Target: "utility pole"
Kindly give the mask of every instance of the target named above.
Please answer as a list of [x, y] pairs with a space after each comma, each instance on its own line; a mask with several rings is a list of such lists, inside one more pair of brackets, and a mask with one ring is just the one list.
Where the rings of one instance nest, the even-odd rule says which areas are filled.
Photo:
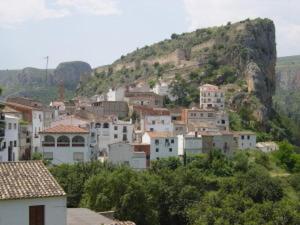
[[45, 77], [46, 81], [47, 84], [48, 69], [49, 57], [49, 56], [47, 56], [45, 57], [46, 61], [46, 66], [45, 70], [46, 74], [46, 79]]

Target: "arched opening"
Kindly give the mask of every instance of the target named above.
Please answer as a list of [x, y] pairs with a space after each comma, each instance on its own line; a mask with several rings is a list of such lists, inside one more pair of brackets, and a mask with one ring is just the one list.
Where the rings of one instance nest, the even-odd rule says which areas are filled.
[[70, 145], [70, 141], [69, 137], [65, 136], [61, 136], [57, 138], [57, 146], [60, 147], [69, 147]]
[[47, 135], [44, 137], [44, 140], [42, 144], [44, 147], [54, 147], [55, 145], [55, 138], [53, 136]]
[[96, 123], [95, 126], [95, 128], [101, 128], [101, 123]]
[[104, 123], [103, 126], [103, 128], [109, 128], [109, 123]]
[[85, 141], [84, 137], [80, 136], [76, 136], [72, 138], [72, 147], [84, 147], [85, 145]]

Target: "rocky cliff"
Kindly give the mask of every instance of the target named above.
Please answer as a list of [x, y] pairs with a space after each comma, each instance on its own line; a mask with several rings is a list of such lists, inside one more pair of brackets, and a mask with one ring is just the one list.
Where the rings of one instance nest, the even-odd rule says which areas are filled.
[[55, 99], [58, 95], [58, 83], [62, 81], [64, 82], [66, 95], [68, 97], [74, 96], [77, 87], [81, 80], [83, 80], [90, 76], [92, 70], [90, 65], [84, 62], [76, 61], [74, 62], [65, 62], [58, 65], [56, 69], [49, 69], [46, 77], [46, 72], [44, 69], [40, 69], [28, 67], [21, 70], [0, 70], [0, 84], [3, 89], [2, 98], [13, 95], [18, 95], [32, 97], [47, 103], [51, 100]]

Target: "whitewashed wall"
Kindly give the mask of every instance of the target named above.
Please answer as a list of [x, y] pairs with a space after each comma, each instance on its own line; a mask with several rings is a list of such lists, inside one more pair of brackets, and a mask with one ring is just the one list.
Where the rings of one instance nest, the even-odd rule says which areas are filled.
[[29, 225], [29, 206], [41, 205], [45, 205], [45, 225], [66, 225], [66, 197], [53, 197], [49, 198], [37, 198], [33, 199], [13, 200], [0, 200], [0, 225]]

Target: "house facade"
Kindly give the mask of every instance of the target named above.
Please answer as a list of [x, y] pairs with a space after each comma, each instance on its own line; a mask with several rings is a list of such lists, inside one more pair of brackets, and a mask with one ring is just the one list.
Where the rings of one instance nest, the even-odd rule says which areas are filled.
[[124, 100], [130, 105], [137, 105], [153, 107], [162, 107], [163, 105], [163, 103], [164, 97], [159, 95], [152, 92], [125, 92], [125, 95]]
[[233, 133], [229, 132], [199, 132], [199, 133], [202, 137], [202, 148], [204, 153], [207, 153], [215, 149], [220, 150], [223, 154], [230, 155], [236, 150], [236, 144], [234, 140]]
[[219, 87], [214, 85], [207, 84], [203, 84], [205, 85], [200, 86], [200, 108], [203, 109], [216, 109], [221, 110], [225, 108], [225, 94], [223, 90], [219, 89]]
[[57, 126], [49, 128], [41, 132], [40, 131], [42, 142], [41, 142], [43, 158], [50, 161], [53, 164], [70, 163], [70, 164], [78, 162], [86, 162], [90, 161], [91, 157], [91, 153], [89, 135], [89, 131], [86, 130], [77, 126], [67, 125], [57, 125]]
[[0, 224], [7, 225], [52, 225], [56, 224], [63, 225], [67, 225], [66, 216], [66, 194], [46, 168], [42, 161], [21, 161], [19, 162], [4, 162], [0, 163]]
[[95, 143], [97, 151], [99, 152], [100, 156], [106, 157], [108, 154], [108, 145], [111, 144], [121, 142], [125, 142], [132, 143], [133, 141], [133, 126], [132, 121], [126, 121], [118, 120], [117, 117], [102, 117], [104, 118], [99, 118], [93, 122], [91, 124], [91, 143]]
[[145, 132], [151, 131], [166, 132], [172, 132], [173, 130], [173, 124], [171, 120], [171, 116], [169, 115], [145, 115], [144, 118], [141, 119], [141, 130]]
[[159, 160], [160, 158], [177, 157], [178, 157], [178, 139], [176, 135], [175, 135], [171, 132], [147, 132], [143, 135], [142, 139], [142, 143], [149, 144], [150, 146], [150, 160]]
[[134, 169], [138, 170], [142, 170], [146, 169], [146, 155], [144, 151], [138, 152], [134, 151], [134, 147], [130, 144], [126, 142], [120, 142], [118, 143], [114, 143], [109, 145], [108, 156], [108, 162], [110, 162], [113, 164], [117, 165], [124, 164], [129, 166]]
[[256, 134], [254, 132], [246, 131], [241, 131], [237, 132], [234, 132], [234, 138], [237, 144], [237, 148], [241, 150], [250, 149], [255, 149], [256, 147]]
[[20, 145], [19, 140], [19, 130], [20, 130], [19, 126], [19, 122], [20, 118], [10, 115], [5, 115], [5, 125], [6, 123], [5, 130], [5, 134], [4, 139], [1, 144], [0, 153], [0, 162], [13, 161], [18, 161], [19, 159], [19, 154], [20, 150], [19, 145]]
[[191, 132], [185, 135], [178, 135], [178, 141], [179, 155], [181, 155], [188, 154], [186, 155], [198, 154], [202, 153], [202, 139], [201, 135], [198, 134], [198, 132]]

